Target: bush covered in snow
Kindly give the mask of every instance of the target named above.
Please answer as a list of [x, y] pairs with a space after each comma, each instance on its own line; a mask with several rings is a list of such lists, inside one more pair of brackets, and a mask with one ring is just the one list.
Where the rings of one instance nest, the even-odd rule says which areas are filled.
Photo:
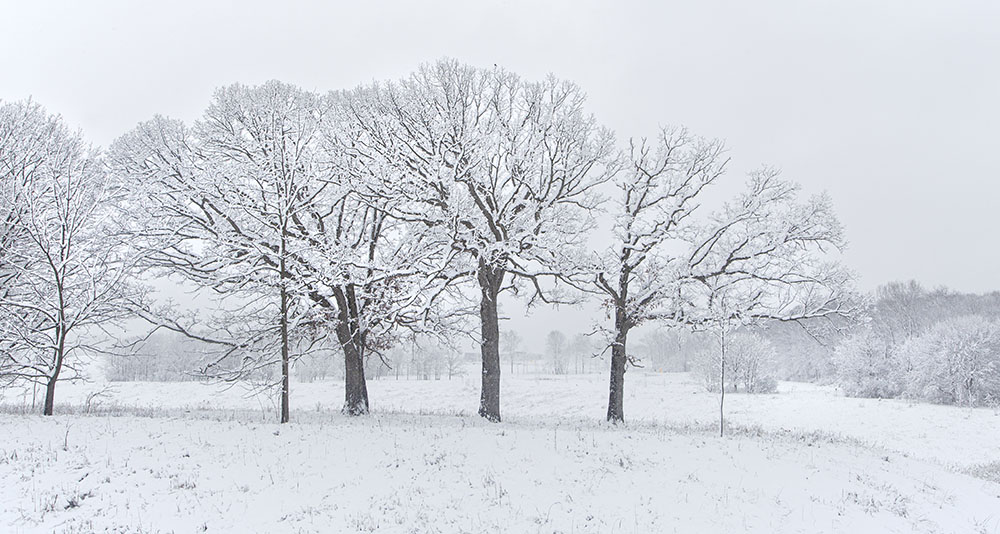
[[[758, 334], [741, 332], [727, 337], [725, 343], [725, 382], [727, 391], [754, 393], [770, 393], [776, 390], [777, 383], [774, 377], [774, 349], [770, 342]], [[711, 391], [719, 391], [722, 376], [721, 361], [722, 347], [717, 341], [712, 347], [702, 352], [701, 365], [707, 388]]]
[[906, 376], [906, 366], [900, 357], [900, 351], [888, 339], [867, 328], [850, 336], [841, 342], [835, 351], [833, 356], [838, 375], [840, 385], [848, 396], [871, 398], [893, 398], [898, 396], [905, 390]]
[[924, 334], [909, 341], [899, 349], [911, 362], [906, 392], [907, 396], [938, 403], [972, 406], [996, 404], [1000, 399], [1000, 322], [979, 316], [964, 316], [940, 322]]
[[847, 395], [859, 397], [892, 398], [904, 395], [910, 398], [945, 404], [956, 404], [972, 406], [1000, 403], [1000, 322], [982, 316], [974, 315], [945, 320], [899, 344], [892, 343], [887, 337], [869, 329], [846, 338], [835, 351], [834, 359], [841, 385]]

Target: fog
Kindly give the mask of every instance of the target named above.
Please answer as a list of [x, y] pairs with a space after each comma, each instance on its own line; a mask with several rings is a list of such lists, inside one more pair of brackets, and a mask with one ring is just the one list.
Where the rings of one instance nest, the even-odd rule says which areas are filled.
[[[106, 145], [140, 121], [159, 113], [190, 121], [199, 117], [216, 87], [234, 82], [256, 83], [274, 78], [319, 91], [350, 87], [373, 80], [404, 76], [421, 63], [447, 56], [479, 66], [500, 65], [533, 79], [550, 73], [577, 82], [588, 92], [590, 110], [622, 138], [652, 134], [660, 124], [684, 124], [700, 135], [726, 139], [733, 159], [724, 187], [736, 188], [744, 172], [765, 163], [777, 166], [811, 193], [829, 191], [850, 243], [843, 260], [858, 273], [865, 290], [888, 281], [914, 278], [926, 285], [978, 292], [1000, 289], [1000, 251], [988, 237], [998, 227], [1000, 161], [994, 156], [999, 112], [1000, 5], [992, 2], [937, 2], [923, 1], [808, 3], [790, 0], [766, 3], [692, 2], [685, 6], [655, 2], [402, 2], [346, 3], [299, 2], [287, 7], [265, 2], [202, 3], [68, 2], [11, 3], [5, 9], [6, 30], [0, 35], [0, 100], [33, 98], [77, 126], [96, 144]], [[538, 310], [531, 321], [514, 321], [539, 342], [549, 327], [579, 332], [582, 318], [593, 321], [593, 313], [563, 310]], [[519, 319], [520, 309], [508, 302], [506, 312]]]

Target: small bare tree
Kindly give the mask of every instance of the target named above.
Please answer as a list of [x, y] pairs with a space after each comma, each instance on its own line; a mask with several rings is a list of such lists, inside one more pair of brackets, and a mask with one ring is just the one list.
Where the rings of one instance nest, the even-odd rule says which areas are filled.
[[522, 343], [522, 338], [515, 330], [505, 330], [500, 332], [500, 348], [502, 353], [506, 355], [510, 362], [510, 373], [514, 375], [514, 368], [516, 357]]
[[[725, 206], [695, 231], [690, 254], [686, 257], [685, 300], [684, 321], [697, 327], [706, 327], [718, 333], [720, 340], [720, 383], [725, 384], [727, 339], [736, 328], [757, 324], [764, 320], [797, 321], [854, 314], [857, 304], [852, 288], [853, 276], [830, 256], [844, 246], [843, 232], [827, 195], [819, 195], [802, 202], [798, 201], [799, 185], [780, 179], [777, 172], [769, 168], [750, 174], [747, 190]], [[724, 431], [725, 387], [720, 391], [720, 436]]]
[[561, 331], [553, 330], [548, 333], [546, 337], [546, 351], [552, 363], [552, 372], [555, 374], [566, 374], [565, 352], [566, 346], [566, 337]]
[[594, 341], [590, 335], [586, 334], [577, 334], [572, 336], [570, 342], [568, 343], [567, 350], [572, 356], [576, 365], [576, 373], [588, 373], [588, 368], [587, 361], [595, 357]]

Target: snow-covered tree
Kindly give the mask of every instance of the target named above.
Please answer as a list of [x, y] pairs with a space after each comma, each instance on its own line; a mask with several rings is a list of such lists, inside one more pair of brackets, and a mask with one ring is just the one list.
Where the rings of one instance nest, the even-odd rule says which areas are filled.
[[465, 361], [462, 352], [455, 350], [452, 348], [446, 348], [443, 353], [444, 365], [449, 381], [454, 377], [465, 375], [464, 365]]
[[[852, 274], [830, 258], [830, 254], [844, 246], [842, 231], [828, 196], [820, 194], [801, 203], [798, 199], [799, 186], [781, 179], [775, 170], [765, 169], [750, 174], [747, 190], [728, 203], [695, 231], [686, 265], [685, 283], [682, 315], [687, 323], [714, 331], [720, 336], [720, 382], [725, 384], [726, 336], [735, 329], [758, 324], [763, 320], [797, 321], [853, 314], [857, 308], [852, 286]], [[720, 392], [720, 433], [724, 428], [725, 388]]]
[[899, 349], [909, 361], [909, 379], [907, 385], [907, 394], [912, 397], [939, 403], [969, 406], [994, 405], [1000, 402], [1000, 323], [980, 316], [965, 316], [945, 320], [932, 327], [927, 333], [912, 339]]
[[4, 189], [4, 227], [0, 274], [0, 323], [1, 375], [4, 379], [29, 381], [45, 385], [44, 415], [53, 414], [56, 384], [61, 380], [77, 378], [80, 355], [90, 347], [87, 334], [126, 315], [125, 300], [130, 297], [126, 282], [133, 266], [133, 257], [123, 244], [111, 208], [119, 191], [110, 185], [97, 152], [87, 145], [80, 134], [70, 131], [57, 116], [48, 115], [37, 103], [6, 104], [0, 108], [0, 176]]
[[766, 169], [750, 174], [747, 190], [713, 216], [699, 230], [688, 259], [689, 278], [699, 282], [703, 301], [722, 291], [738, 302], [732, 313], [745, 318], [791, 320], [840, 315], [854, 311], [856, 304], [851, 291], [852, 275], [830, 256], [846, 244], [828, 195], [818, 195], [800, 203], [798, 199], [799, 185], [779, 178], [777, 171]]
[[[447, 263], [449, 252], [430, 245], [417, 233], [392, 218], [364, 193], [385, 188], [364, 180], [393, 179], [371, 170], [358, 171], [357, 159], [345, 144], [337, 100], [320, 97], [287, 84], [270, 82], [256, 87], [235, 85], [218, 90], [203, 118], [192, 128], [160, 117], [143, 124], [114, 144], [113, 169], [133, 192], [136, 242], [147, 251], [152, 266], [164, 272], [180, 274], [199, 287], [210, 289], [236, 302], [225, 322], [199, 337], [217, 342], [222, 349], [205, 370], [235, 379], [277, 362], [281, 367], [282, 419], [287, 420], [287, 396], [291, 335], [309, 347], [328, 338], [345, 354], [345, 412], [354, 415], [369, 412], [364, 372], [365, 351], [385, 345], [379, 338], [398, 324], [412, 324], [425, 318], [432, 298], [426, 289], [439, 279], [429, 266]], [[192, 327], [145, 313], [155, 324], [191, 333]]]
[[722, 143], [699, 138], [682, 129], [663, 129], [655, 141], [632, 141], [624, 169], [615, 180], [619, 192], [613, 210], [615, 243], [601, 258], [596, 285], [614, 319], [611, 340], [612, 362], [607, 420], [617, 422], [623, 421], [624, 375], [631, 360], [627, 348], [628, 332], [637, 326], [650, 321], [692, 326], [712, 325], [722, 334], [749, 321], [767, 318], [794, 320], [842, 313], [844, 290], [850, 276], [835, 263], [822, 261], [826, 251], [843, 245], [839, 226], [825, 195], [799, 204], [796, 185], [779, 179], [776, 172], [768, 169], [750, 174], [749, 189], [703, 221], [695, 216], [703, 193], [723, 174], [727, 161]]
[[254, 88], [237, 84], [219, 90], [196, 129], [205, 163], [214, 177], [211, 187], [224, 192], [230, 219], [237, 221], [243, 233], [238, 237], [254, 259], [244, 264], [234, 283], [246, 288], [276, 294], [277, 308], [277, 325], [281, 372], [280, 421], [289, 421], [290, 321], [295, 321], [294, 294], [303, 292], [294, 286], [291, 273], [292, 256], [317, 253], [300, 241], [296, 243], [294, 233], [307, 233], [309, 228], [293, 228], [308, 225], [317, 207], [315, 202], [329, 185], [316, 179], [322, 170], [315, 141], [321, 110], [316, 96], [289, 85], [270, 82]]
[[466, 273], [474, 278], [479, 290], [480, 341], [483, 368], [479, 414], [491, 421], [500, 421], [500, 372], [498, 299], [501, 292], [524, 280], [544, 300], [540, 277], [563, 274], [570, 259], [585, 241], [591, 213], [598, 202], [594, 189], [610, 177], [609, 159], [612, 154], [612, 136], [584, 112], [584, 95], [576, 85], [550, 77], [540, 82], [529, 82], [501, 69], [477, 69], [447, 60], [424, 66], [403, 81], [375, 85], [351, 93], [352, 110], [364, 135], [361, 151], [380, 158], [399, 175], [388, 195], [405, 197], [408, 201], [394, 205], [393, 215], [432, 228], [466, 259]]
[[[23, 250], [27, 242], [21, 221], [28, 204], [23, 197], [33, 191], [28, 186], [28, 180], [44, 158], [44, 148], [50, 131], [60, 126], [53, 118], [47, 117], [38, 105], [32, 102], [15, 104], [0, 102], [0, 299], [5, 298], [14, 289], [19, 277], [29, 265], [15, 263], [25, 257]], [[11, 310], [0, 308], [0, 362], [0, 369], [4, 370], [13, 365], [14, 340], [9, 334], [14, 331], [24, 312], [15, 313]], [[2, 378], [9, 379], [13, 376], [5, 373]]]
[[329, 107], [323, 121], [322, 137], [324, 150], [331, 164], [333, 179], [349, 188], [326, 229], [327, 239], [343, 252], [341, 268], [329, 271], [323, 284], [331, 289], [337, 305], [337, 339], [345, 354], [346, 395], [345, 410], [351, 413], [368, 413], [367, 391], [364, 386], [364, 363], [369, 353], [379, 354], [398, 340], [393, 331], [403, 327], [411, 335], [438, 337], [460, 324], [468, 313], [455, 299], [453, 284], [465, 274], [455, 260], [460, 253], [440, 231], [408, 215], [413, 203], [410, 189], [400, 186], [409, 180], [408, 171], [401, 168], [397, 160], [387, 157], [385, 151], [373, 150], [380, 138], [371, 132], [386, 119], [378, 114], [358, 116], [359, 106], [371, 102], [371, 95], [364, 91], [330, 93], [326, 98]]
[[847, 395], [856, 397], [879, 398], [895, 398], [904, 391], [907, 378], [908, 365], [904, 360], [898, 346], [894, 345], [882, 332], [869, 328], [865, 328], [851, 334], [839, 343], [833, 353], [834, 365], [837, 370], [838, 383]]
[[614, 319], [611, 344], [611, 369], [607, 420], [614, 422], [623, 422], [624, 376], [630, 360], [627, 347], [628, 335], [633, 328], [652, 320], [676, 318], [684, 265], [671, 255], [670, 244], [679, 242], [695, 208], [698, 195], [722, 174], [726, 164], [723, 146], [720, 142], [696, 138], [683, 129], [663, 129], [654, 141], [632, 141], [627, 165], [615, 179], [617, 194], [612, 212], [614, 219], [614, 245], [601, 256], [600, 271], [596, 277], [596, 288], [605, 298], [605, 303]]
[[24, 227], [19, 222], [27, 205], [24, 196], [32, 191], [28, 187], [28, 181], [35, 169], [44, 161], [47, 139], [52, 131], [60, 127], [55, 118], [47, 117], [39, 105], [33, 102], [21, 103], [0, 103], [0, 296], [4, 295], [14, 284], [20, 271], [13, 263], [16, 253], [15, 248], [25, 245]]
[[215, 337], [226, 339], [221, 356], [206, 365], [207, 372], [232, 377], [243, 376], [275, 361], [280, 365], [281, 422], [289, 419], [289, 324], [305, 314], [301, 305], [294, 309], [304, 291], [301, 285], [293, 288], [291, 256], [309, 254], [293, 241], [292, 228], [296, 220], [311, 221], [314, 203], [327, 185], [318, 181], [319, 166], [315, 140], [320, 110], [316, 96], [288, 85], [272, 82], [258, 87], [230, 86], [217, 91], [202, 120], [191, 130], [180, 123], [156, 117], [115, 143], [113, 165], [122, 182], [132, 189], [137, 242], [146, 247], [153, 265], [185, 276], [190, 281], [239, 300], [240, 310]]
[[873, 318], [871, 328], [877, 330], [879, 335], [895, 345], [901, 345], [909, 339], [922, 333], [940, 319], [942, 310], [933, 304], [934, 299], [930, 293], [917, 282], [912, 280], [907, 282], [892, 282], [879, 286], [875, 291], [874, 302], [870, 311]]

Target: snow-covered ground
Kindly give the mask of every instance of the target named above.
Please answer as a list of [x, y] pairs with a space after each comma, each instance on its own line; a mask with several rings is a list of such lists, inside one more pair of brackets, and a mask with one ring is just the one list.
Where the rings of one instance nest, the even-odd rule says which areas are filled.
[[679, 532], [1000, 532], [1000, 411], [845, 398], [829, 387], [782, 383], [778, 395], [727, 395], [727, 414], [733, 427], [726, 439], [716, 436], [717, 399], [688, 375], [628, 373], [625, 427], [602, 424], [606, 391], [605, 376], [506, 376], [503, 387], [504, 424], [491, 425], [475, 416], [479, 387], [474, 375], [439, 381], [374, 380], [368, 385], [375, 415], [355, 420], [338, 415], [342, 383], [293, 384], [293, 424], [276, 425], [270, 400], [246, 396], [243, 390], [193, 383], [122, 383], [89, 400], [91, 415], [83, 414], [90, 393], [103, 390], [103, 384], [61, 385], [57, 411], [78, 413], [47, 418], [13, 413], [24, 397], [5, 391], [6, 414], [0, 415], [0, 532]]

